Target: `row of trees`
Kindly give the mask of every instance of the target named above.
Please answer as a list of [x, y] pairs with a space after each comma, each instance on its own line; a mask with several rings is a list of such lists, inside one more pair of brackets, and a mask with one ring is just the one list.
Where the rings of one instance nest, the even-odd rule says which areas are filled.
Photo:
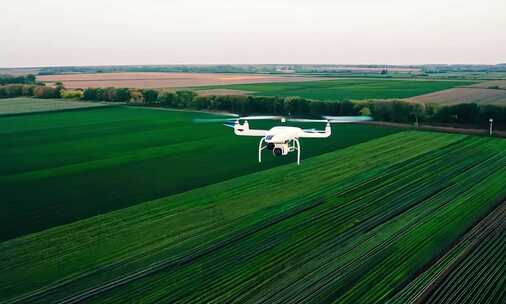
[[452, 124], [471, 125], [484, 127], [488, 126], [489, 119], [492, 118], [499, 129], [506, 129], [506, 107], [493, 105], [482, 105], [474, 103], [468, 103], [444, 106], [429, 104], [417, 103], [402, 101], [369, 101], [361, 104], [362, 106], [367, 107], [370, 111], [373, 118], [378, 121], [396, 122], [403, 123], [412, 123], [417, 122], [421, 123]]
[[16, 76], [10, 75], [0, 75], [0, 85], [11, 84], [34, 84], [36, 83], [36, 79], [35, 75], [31, 74], [27, 74], [29, 75]]
[[31, 97], [44, 98], [60, 98], [61, 96], [62, 87], [51, 87], [40, 85], [14, 84], [16, 85], [6, 85], [0, 86], [0, 98], [11, 98], [23, 96]]
[[316, 101], [298, 97], [277, 97], [255, 96], [198, 96], [193, 92], [189, 91], [167, 92], [162, 91], [159, 95], [157, 100], [151, 103], [166, 107], [186, 108], [200, 110], [227, 111], [240, 114], [263, 113], [267, 114], [284, 115], [314, 116], [325, 115], [356, 115], [360, 113], [351, 101], [332, 102]]
[[314, 117], [325, 115], [347, 116], [354, 115], [369, 115], [378, 121], [405, 123], [428, 123], [461, 124], [483, 126], [487, 124], [489, 118], [493, 118], [498, 128], [506, 128], [506, 107], [490, 105], [481, 105], [473, 103], [444, 106], [426, 104], [403, 101], [363, 101], [353, 102], [344, 100], [339, 102], [332, 101], [319, 101], [296, 97], [237, 96], [198, 96], [194, 91], [182, 90], [178, 91], [166, 90], [115, 88], [90, 88], [83, 90], [66, 90], [60, 85], [53, 87], [37, 85], [6, 85], [0, 87], [0, 98], [5, 98], [21, 96], [32, 96], [40, 98], [68, 98], [92, 101], [125, 102], [150, 106], [215, 111], [226, 111], [241, 114], [249, 114], [256, 113], [280, 115], [290, 115]]
[[89, 88], [84, 90], [82, 97], [83, 100], [94, 101], [122, 102], [129, 102], [131, 97], [131, 90], [127, 88], [119, 88], [110, 87], [106, 88]]

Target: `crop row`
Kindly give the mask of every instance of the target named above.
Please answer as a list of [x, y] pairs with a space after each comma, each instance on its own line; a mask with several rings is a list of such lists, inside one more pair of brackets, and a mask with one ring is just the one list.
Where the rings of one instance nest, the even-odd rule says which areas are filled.
[[[26, 115], [0, 118], [0, 191], [3, 200], [0, 206], [0, 242], [56, 226], [211, 184], [294, 161], [293, 156], [281, 159], [266, 155], [261, 165], [257, 161], [258, 138], [235, 137], [232, 131], [220, 124], [192, 124], [193, 117], [211, 117], [211, 114], [153, 110], [139, 108], [116, 107], [112, 108]], [[334, 127], [334, 133], [330, 139], [311, 141], [311, 145], [303, 143], [303, 159], [393, 133], [399, 130], [361, 125], [340, 125]], [[259, 122], [259, 127], [272, 128], [273, 121]]]
[[8, 271], [10, 280], [0, 288], [0, 293], [11, 302], [47, 302], [65, 299], [70, 303], [85, 300], [110, 303], [130, 301], [180, 303], [266, 302], [273, 303], [369, 303], [384, 302], [416, 277], [418, 273], [449, 248], [465, 232], [497, 205], [497, 200], [506, 196], [506, 171], [494, 169], [506, 166], [505, 141], [435, 133], [404, 132], [309, 159], [297, 171], [291, 165], [245, 176], [164, 199], [147, 203], [0, 244], [0, 277]]
[[389, 301], [389, 304], [430, 303], [504, 303], [505, 295], [506, 261], [504, 257], [506, 250], [506, 202], [503, 203], [481, 221], [469, 232], [447, 253], [426, 271], [414, 280]]
[[282, 221], [247, 227], [243, 238], [233, 239], [226, 235], [221, 242], [225, 246], [215, 247], [201, 255], [192, 256], [170, 264], [153, 274], [135, 281], [123, 288], [119, 288], [98, 298], [98, 302], [116, 303], [133, 298], [149, 302], [186, 303], [260, 302], [281, 303], [381, 303], [446, 248], [478, 219], [494, 206], [497, 197], [505, 196], [504, 182], [506, 177], [504, 172], [490, 173], [506, 163], [506, 155], [502, 153], [487, 154], [481, 140], [469, 140], [395, 165], [372, 176], [367, 173], [351, 178], [365, 187], [368, 191], [342, 191], [333, 198], [314, 198], [318, 203], [303, 212], [288, 216]]

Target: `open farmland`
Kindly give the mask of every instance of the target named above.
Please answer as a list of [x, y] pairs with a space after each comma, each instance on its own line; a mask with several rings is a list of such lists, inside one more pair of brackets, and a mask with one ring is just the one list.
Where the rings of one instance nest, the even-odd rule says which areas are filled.
[[295, 82], [312, 81], [320, 79], [313, 77], [289, 76], [285, 76], [261, 74], [231, 74], [209, 73], [162, 73], [147, 72], [143, 73], [107, 73], [85, 74], [44, 75], [37, 76], [38, 80], [51, 84], [59, 81], [63, 83], [66, 88], [110, 87], [145, 88], [180, 88], [196, 86], [203, 86], [229, 84], [256, 83]]
[[468, 103], [500, 105], [506, 106], [506, 89], [493, 89], [477, 87], [466, 87], [464, 88], [455, 88], [413, 97], [412, 100], [425, 103], [430, 103], [448, 105]]
[[112, 103], [98, 102], [91, 103], [89, 102], [83, 102], [74, 100], [54, 99], [40, 99], [19, 97], [17, 98], [0, 99], [0, 115], [7, 115], [37, 112], [44, 112], [66, 110], [80, 109], [97, 107], [110, 106]]
[[[240, 177], [12, 240], [0, 244], [0, 296], [7, 303], [89, 302], [96, 303], [148, 302], [153, 303], [326, 303], [379, 303], [391, 299], [429, 266], [443, 255], [506, 198], [506, 164], [506, 141], [483, 137], [412, 131], [393, 134], [307, 159], [301, 167], [291, 164]], [[479, 274], [472, 271], [464, 274], [468, 279]]]
[[[121, 107], [93, 109], [77, 111], [36, 114], [0, 118], [0, 190], [2, 197], [0, 208], [0, 241], [146, 201], [185, 191], [234, 177], [294, 161], [295, 155], [286, 158], [276, 159], [266, 153], [264, 164], [257, 164], [258, 138], [235, 137], [231, 129], [224, 127], [221, 123], [199, 124], [192, 123], [193, 118], [217, 117], [210, 114]], [[397, 129], [354, 125], [334, 126], [335, 131], [331, 139], [303, 141], [302, 159], [397, 132]], [[264, 122], [253, 125], [268, 127], [274, 122]], [[32, 100], [36, 104], [44, 100]], [[313, 124], [305, 126], [321, 127]]]
[[471, 87], [486, 88], [498, 89], [502, 89], [506, 90], [506, 80], [494, 80], [492, 81], [486, 81], [471, 85]]
[[352, 100], [406, 98], [451, 88], [473, 84], [475, 82], [463, 81], [419, 80], [368, 79], [367, 79], [336, 79], [329, 80], [306, 82], [252, 84], [245, 84], [218, 86], [205, 89], [228, 89], [252, 92], [253, 95], [290, 97], [288, 96], [297, 96], [311, 99], [322, 100], [341, 100], [348, 99]]
[[425, 302], [432, 303], [488, 303], [503, 303], [505, 298], [506, 262], [504, 255], [506, 251], [506, 200], [469, 232], [446, 254], [432, 266], [395, 296], [390, 303], [404, 304]]

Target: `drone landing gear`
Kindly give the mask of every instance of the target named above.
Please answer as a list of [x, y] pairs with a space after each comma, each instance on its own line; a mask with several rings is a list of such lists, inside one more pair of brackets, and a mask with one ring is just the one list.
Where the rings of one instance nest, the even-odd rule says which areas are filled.
[[[286, 155], [290, 152], [298, 151], [297, 152], [297, 164], [300, 165], [300, 154], [301, 150], [300, 143], [298, 139], [293, 139], [288, 142], [288, 143], [284, 144], [280, 144], [279, 148], [277, 144], [274, 149], [282, 149], [282, 154], [280, 155]], [[265, 141], [265, 137], [262, 137], [259, 143], [258, 157], [259, 163], [261, 163], [262, 155], [262, 151], [268, 147], [267, 145], [263, 145]]]
[[289, 142], [289, 148], [288, 152], [298, 151], [297, 152], [297, 164], [300, 165], [300, 151], [301, 153], [300, 142], [297, 140], [299, 139], [294, 139]]

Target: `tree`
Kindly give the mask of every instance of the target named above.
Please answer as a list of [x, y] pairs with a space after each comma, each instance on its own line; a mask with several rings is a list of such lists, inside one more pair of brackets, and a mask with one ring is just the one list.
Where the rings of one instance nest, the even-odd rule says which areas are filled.
[[149, 104], [153, 104], [158, 103], [158, 91], [156, 90], [150, 89], [146, 89], [141, 91], [145, 102]]
[[9, 85], [5, 86], [5, 91], [6, 97], [10, 98], [22, 96], [23, 87], [22, 85], [14, 84], [13, 85]]
[[112, 87], [108, 87], [104, 89], [101, 98], [97, 100], [111, 102], [116, 100], [117, 97], [116, 96], [117, 91], [116, 88]]
[[144, 101], [144, 97], [141, 91], [142, 90], [135, 89], [131, 89], [130, 92], [130, 97], [129, 102], [134, 103], [143, 103]]
[[358, 114], [356, 110], [355, 109], [355, 105], [353, 102], [346, 100], [336, 103], [339, 109], [337, 115], [344, 116], [356, 115]]
[[331, 114], [326, 112], [327, 107], [326, 102], [320, 101], [311, 101], [309, 104], [310, 113], [313, 115], [318, 116], [318, 115]]
[[176, 94], [172, 91], [163, 91], [159, 93], [158, 98], [159, 104], [163, 107], [168, 107], [175, 106], [176, 102]]
[[36, 76], [32, 74], [29, 74], [25, 76], [25, 83], [28, 84], [34, 84], [36, 81]]
[[22, 95], [25, 96], [33, 96], [33, 92], [35, 87], [34, 85], [23, 85], [22, 88]]
[[79, 90], [62, 90], [60, 93], [61, 98], [68, 99], [81, 99], [83, 95], [83, 92]]
[[180, 108], [190, 107], [192, 100], [198, 95], [194, 92], [192, 91], [188, 91], [184, 90], [186, 91], [176, 91], [176, 102], [177, 102], [176, 106]]
[[193, 99], [193, 104], [195, 109], [201, 110], [206, 109], [210, 109], [211, 104], [212, 96], [198, 96]]
[[34, 97], [46, 99], [47, 98], [59, 98], [59, 92], [57, 88], [50, 87], [46, 86], [39, 86], [35, 88], [34, 87], [33, 95], [34, 93]]
[[113, 99], [112, 97], [111, 101], [118, 102], [128, 102], [130, 98], [130, 92], [128, 88], [117, 88], [119, 89], [115, 89], [115, 93]]
[[92, 101], [96, 101], [97, 99], [97, 94], [96, 89], [92, 88], [86, 88], [83, 93], [82, 99], [85, 100]]
[[297, 114], [301, 115], [310, 113], [309, 112], [309, 100], [299, 97], [289, 97], [285, 99], [285, 104], [284, 102], [286, 112], [292, 114]]

